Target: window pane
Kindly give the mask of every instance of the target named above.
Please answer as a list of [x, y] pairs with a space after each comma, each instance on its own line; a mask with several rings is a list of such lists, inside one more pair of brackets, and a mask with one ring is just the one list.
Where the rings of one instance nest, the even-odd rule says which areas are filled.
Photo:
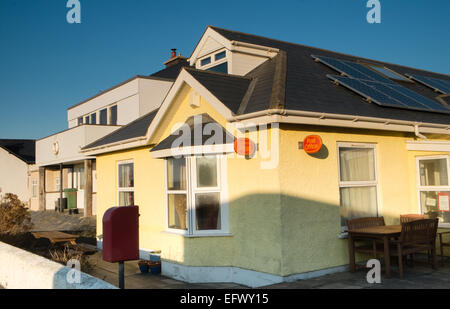
[[375, 186], [371, 187], [359, 187], [341, 188], [340, 190], [341, 202], [340, 200], [341, 208], [341, 225], [346, 227], [346, 220], [355, 218], [368, 217], [372, 217], [377, 216], [377, 198], [376, 187]]
[[208, 157], [196, 157], [197, 179], [197, 187], [217, 187], [217, 158], [213, 156]]
[[128, 163], [126, 164], [120, 164], [119, 167], [119, 187], [124, 188], [134, 187], [133, 163]]
[[421, 210], [423, 214], [427, 214], [431, 218], [439, 218], [440, 223], [450, 223], [450, 192], [444, 192], [431, 191], [427, 192], [420, 192], [420, 198]]
[[420, 160], [420, 182], [422, 186], [447, 186], [448, 184], [447, 163], [447, 159], [434, 159], [430, 160]]
[[201, 66], [203, 66], [211, 63], [211, 57], [207, 57], [209, 58], [206, 58], [202, 60], [201, 61]]
[[96, 124], [97, 123], [96, 118], [96, 113], [92, 114], [91, 115], [91, 119], [90, 123], [92, 124]]
[[340, 175], [341, 181], [374, 181], [375, 179], [374, 149], [370, 148], [350, 148], [342, 147], [339, 148], [340, 164]]
[[85, 124], [89, 124], [90, 123], [90, 119], [89, 116], [86, 116], [85, 119]]
[[134, 204], [134, 192], [119, 192], [119, 206], [133, 206]]
[[169, 228], [187, 230], [187, 215], [186, 198], [186, 194], [168, 194], [168, 224]]
[[113, 106], [111, 107], [110, 108], [110, 124], [112, 125], [116, 125], [117, 123], [117, 106]]
[[196, 194], [195, 199], [196, 228], [198, 230], [216, 230], [221, 228], [220, 213], [220, 197], [219, 193], [207, 193], [203, 194]]
[[79, 170], [79, 188], [77, 189], [84, 190], [85, 184], [84, 167], [80, 167]]
[[102, 125], [106, 125], [107, 123], [107, 109], [104, 109], [100, 111], [100, 124]]
[[215, 61], [217, 61], [226, 57], [226, 51], [222, 51], [222, 52], [216, 54], [215, 57]]
[[83, 123], [83, 117], [79, 117], [78, 120], [78, 125], [82, 125]]
[[218, 65], [210, 68], [206, 70], [209, 71], [223, 73], [227, 74], [228, 72], [228, 66], [227, 62], [225, 62], [223, 63]]
[[168, 160], [168, 169], [167, 173], [168, 177], [167, 179], [168, 183], [168, 190], [186, 190], [186, 162], [185, 158], [180, 158], [176, 159], [172, 158]]

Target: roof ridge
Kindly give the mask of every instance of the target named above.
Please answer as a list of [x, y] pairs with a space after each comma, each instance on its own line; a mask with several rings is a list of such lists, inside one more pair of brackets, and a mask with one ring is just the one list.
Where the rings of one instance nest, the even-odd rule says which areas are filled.
[[434, 72], [429, 70], [422, 69], [413, 67], [380, 60], [372, 59], [355, 55], [327, 49], [303, 44], [286, 41], [281, 40], [268, 37], [232, 30], [227, 29], [213, 26], [208, 26], [209, 28], [221, 30], [231, 32], [233, 33], [246, 35], [269, 40], [278, 42], [286, 44], [315, 49], [322, 51], [329, 52], [349, 57], [358, 58], [362, 60], [371, 61], [377, 62], [382, 64], [398, 66], [403, 68], [415, 70], [428, 73], [436, 74], [448, 77], [450, 78], [450, 74]]
[[275, 58], [276, 64], [275, 62], [275, 67], [274, 78], [272, 88], [272, 92], [269, 104], [269, 109], [284, 109], [285, 107], [286, 88], [287, 72], [287, 55], [285, 51], [280, 50], [279, 54]]

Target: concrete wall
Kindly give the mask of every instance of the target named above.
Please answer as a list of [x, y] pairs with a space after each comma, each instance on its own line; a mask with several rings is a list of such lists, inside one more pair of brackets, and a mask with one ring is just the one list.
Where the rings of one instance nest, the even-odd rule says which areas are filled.
[[73, 272], [72, 269], [42, 257], [0, 242], [0, 285], [7, 289], [115, 289], [116, 287], [95, 277], [82, 273], [80, 283], [69, 283], [67, 279], [68, 272]]
[[19, 159], [2, 148], [0, 148], [0, 197], [7, 193], [12, 193], [18, 195], [19, 199], [24, 202], [28, 203], [30, 197], [28, 187], [28, 164], [23, 161]]

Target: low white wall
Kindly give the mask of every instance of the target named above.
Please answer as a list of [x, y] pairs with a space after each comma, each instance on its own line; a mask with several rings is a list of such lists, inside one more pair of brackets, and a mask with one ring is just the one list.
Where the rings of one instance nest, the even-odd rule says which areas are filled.
[[116, 289], [116, 287], [99, 279], [81, 272], [81, 278], [80, 283], [68, 283], [67, 276], [72, 269], [42, 257], [4, 243], [0, 242], [0, 285], [7, 289]]

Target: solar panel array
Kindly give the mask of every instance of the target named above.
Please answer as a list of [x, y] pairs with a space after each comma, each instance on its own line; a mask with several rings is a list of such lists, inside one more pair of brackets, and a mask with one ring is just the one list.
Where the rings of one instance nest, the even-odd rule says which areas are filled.
[[450, 92], [450, 80], [445, 80], [428, 77], [417, 75], [413, 75], [407, 74], [407, 76], [408, 76], [414, 80], [427, 86], [444, 94], [449, 94]]
[[[322, 56], [311, 55], [315, 60], [322, 63], [339, 72], [345, 76], [331, 75], [326, 76], [334, 81], [359, 94], [368, 100], [382, 106], [392, 107], [415, 110], [444, 113], [450, 113], [450, 110], [432, 99], [427, 98], [373, 71], [361, 64], [345, 60]], [[446, 81], [440, 83], [442, 89], [447, 86]]]
[[359, 63], [338, 59], [323, 56], [319, 56], [311, 55], [315, 60], [321, 62], [339, 72], [347, 76], [363, 80], [369, 80], [376, 81], [384, 83], [395, 83], [389, 79], [382, 76]]
[[389, 84], [340, 76], [334, 75], [327, 75], [328, 78], [359, 94], [368, 100], [381, 106], [392, 107], [415, 110], [437, 112], [450, 114], [450, 110], [436, 102], [420, 95], [400, 85], [394, 84]]

